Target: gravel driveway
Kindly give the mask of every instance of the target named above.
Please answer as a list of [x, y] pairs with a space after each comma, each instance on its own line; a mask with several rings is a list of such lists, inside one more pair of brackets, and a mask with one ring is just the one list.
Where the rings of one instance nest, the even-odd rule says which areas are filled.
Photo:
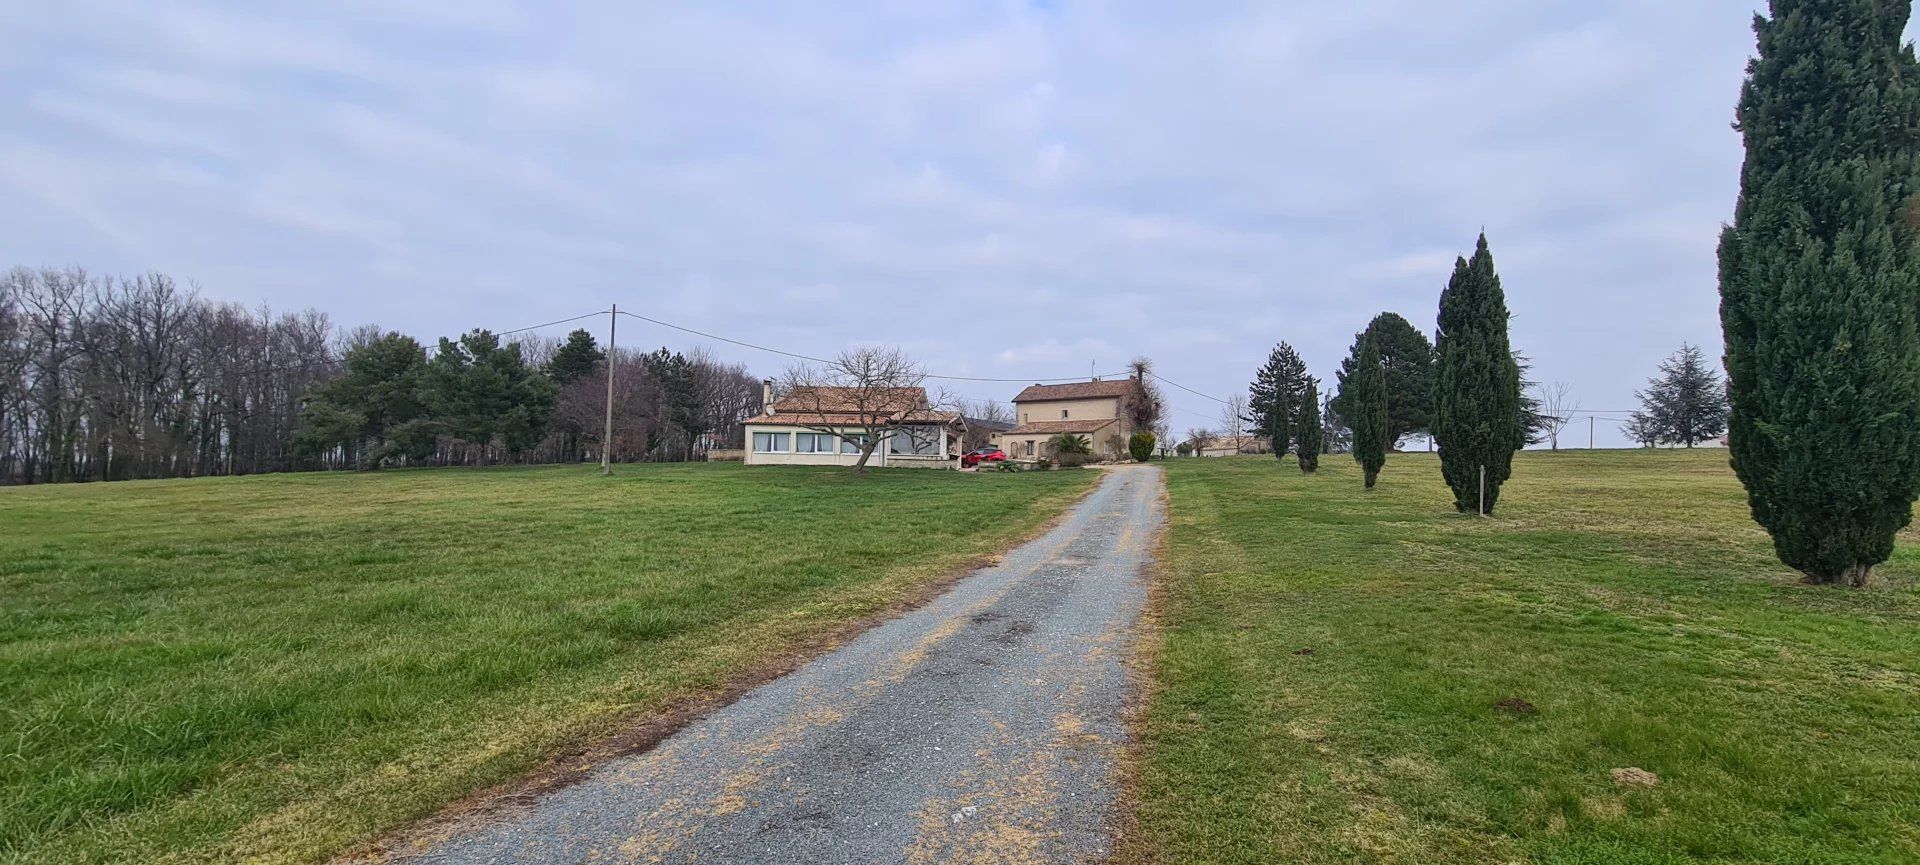
[[1115, 468], [1052, 532], [1007, 554], [1002, 564], [973, 573], [930, 604], [879, 627], [680, 731], [647, 753], [621, 758], [530, 804], [473, 818], [432, 849], [395, 857], [429, 863], [793, 863], [1076, 862], [1098, 858], [1108, 850], [1116, 757], [1126, 738], [1121, 716], [1129, 683], [1122, 664], [1145, 597], [1142, 571], [1161, 520], [1159, 468]]

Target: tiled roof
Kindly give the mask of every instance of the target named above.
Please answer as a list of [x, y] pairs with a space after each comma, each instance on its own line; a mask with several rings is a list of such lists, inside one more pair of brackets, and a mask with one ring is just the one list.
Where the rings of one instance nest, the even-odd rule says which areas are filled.
[[775, 403], [775, 413], [862, 412], [893, 412], [924, 408], [927, 404], [926, 390], [920, 387], [880, 388], [851, 388], [819, 386], [796, 387]]
[[1093, 433], [1117, 421], [1112, 418], [1094, 418], [1096, 419], [1043, 421], [1025, 423], [1001, 435], [1051, 435], [1065, 433]]
[[1131, 377], [1109, 380], [1065, 383], [1061, 384], [1031, 384], [1012, 399], [1016, 403], [1025, 402], [1127, 396], [1133, 394], [1138, 386]]
[[[747, 418], [742, 423], [746, 425], [777, 425], [832, 426], [861, 425], [869, 421], [869, 416], [855, 413], [802, 411], [798, 412], [778, 412], [768, 415], [759, 415]], [[890, 422], [903, 423], [951, 423], [961, 419], [960, 415], [951, 412], [929, 411], [917, 411], [912, 413], [898, 414], [890, 418]]]

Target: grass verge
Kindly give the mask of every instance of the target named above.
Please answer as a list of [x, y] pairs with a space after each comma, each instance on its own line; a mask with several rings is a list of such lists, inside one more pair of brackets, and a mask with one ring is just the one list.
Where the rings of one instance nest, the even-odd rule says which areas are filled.
[[[1327, 460], [1316, 477], [1266, 457], [1173, 461], [1167, 465], [1171, 504], [1154, 692], [1140, 725], [1139, 799], [1121, 860], [1188, 863], [1361, 862], [1453, 863], [1912, 862], [1920, 857], [1920, 537], [1910, 530], [1869, 591], [1804, 586], [1776, 561], [1720, 451], [1523, 453], [1493, 519], [1456, 515], [1431, 454], [1392, 455], [1379, 488], [1367, 494], [1350, 460]], [[1655, 787], [1616, 784], [1611, 770], [1638, 767], [1659, 776]]]
[[1096, 480], [1097, 472], [971, 475], [895, 469], [855, 479], [840, 471], [708, 465], [623, 467], [611, 481], [575, 467], [317, 474], [0, 489], [0, 835], [0, 859], [24, 862], [315, 861], [648, 715], [724, 686], [743, 672], [879, 610], [1010, 542], [1064, 509]]

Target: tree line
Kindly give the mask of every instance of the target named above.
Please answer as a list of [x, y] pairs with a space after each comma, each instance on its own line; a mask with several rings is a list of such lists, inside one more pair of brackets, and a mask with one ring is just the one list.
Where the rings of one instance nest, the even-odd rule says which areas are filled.
[[[0, 484], [228, 475], [390, 465], [469, 465], [502, 462], [567, 462], [599, 455], [606, 402], [606, 353], [585, 330], [559, 340], [535, 336], [510, 342], [482, 329], [426, 347], [410, 337], [369, 326], [343, 330], [318, 311], [279, 312], [208, 300], [162, 273], [125, 278], [94, 275], [80, 268], [12, 269], [0, 278]], [[613, 457], [619, 461], [696, 459], [708, 449], [739, 446], [740, 420], [758, 410], [761, 385], [744, 369], [701, 353], [662, 350], [617, 352]]]

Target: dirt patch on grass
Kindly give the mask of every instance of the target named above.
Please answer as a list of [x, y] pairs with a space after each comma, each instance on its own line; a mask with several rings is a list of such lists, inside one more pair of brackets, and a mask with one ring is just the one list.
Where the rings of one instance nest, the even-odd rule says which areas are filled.
[[613, 725], [621, 731], [559, 751], [514, 780], [477, 791], [446, 806], [430, 816], [400, 826], [328, 860], [333, 865], [369, 865], [394, 861], [445, 841], [469, 822], [531, 803], [586, 778], [611, 760], [645, 753], [690, 724], [738, 700], [756, 688], [794, 671], [875, 627], [928, 604], [971, 573], [1001, 564], [1006, 552], [1052, 531], [1100, 485], [1095, 482], [1050, 518], [1007, 542], [1002, 549], [973, 556], [958, 566], [914, 586], [881, 609], [855, 619], [838, 623], [799, 641], [736, 675], [720, 688], [673, 697], [664, 708], [635, 714]]
[[1493, 708], [1500, 713], [1516, 717], [1525, 717], [1532, 716], [1538, 713], [1538, 708], [1527, 700], [1516, 697], [1506, 697], [1494, 703]]

